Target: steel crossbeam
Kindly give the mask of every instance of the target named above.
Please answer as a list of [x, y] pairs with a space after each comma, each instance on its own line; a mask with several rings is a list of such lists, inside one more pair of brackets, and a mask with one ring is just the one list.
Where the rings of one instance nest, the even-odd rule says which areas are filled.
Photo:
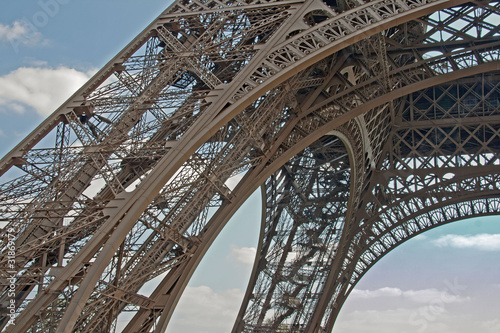
[[[263, 194], [262, 229], [254, 271], [232, 332], [330, 332], [345, 299], [368, 269], [387, 253], [410, 238], [432, 228], [467, 217], [498, 214], [500, 209], [500, 74], [500, 31], [496, 21], [500, 16], [499, 1], [395, 0], [356, 1], [344, 0], [268, 1], [182, 0], [171, 5], [82, 88], [0, 161], [0, 229], [17, 231], [14, 243], [3, 233], [0, 237], [0, 268], [9, 265], [9, 248], [15, 243], [17, 326], [7, 326], [5, 309], [1, 308], [0, 329], [6, 332], [114, 332], [119, 314], [128, 310], [135, 313], [125, 332], [164, 332], [177, 303], [199, 262], [232, 215], [261, 184]], [[0, 304], [5, 304], [11, 292], [7, 274], [0, 275]], [[163, 274], [163, 279], [148, 298], [138, 294], [142, 286]], [[228, 186], [228, 179], [237, 179], [236, 187]]]

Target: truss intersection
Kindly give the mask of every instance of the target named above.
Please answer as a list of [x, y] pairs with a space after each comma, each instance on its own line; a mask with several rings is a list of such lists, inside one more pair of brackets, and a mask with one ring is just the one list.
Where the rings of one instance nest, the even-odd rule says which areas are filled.
[[[330, 332], [343, 303], [361, 277], [385, 254], [412, 237], [440, 225], [468, 217], [500, 213], [500, 75], [500, 1], [391, 0], [221, 1], [188, 0], [176, 1], [73, 96], [0, 161], [0, 227], [16, 231], [16, 299], [18, 324], [10, 327], [3, 307], [0, 326], [4, 332], [114, 332], [118, 314], [127, 311], [135, 313], [125, 332], [163, 332], [188, 281], [211, 244], [238, 207], [262, 184], [263, 200], [262, 230], [255, 267], [233, 332]], [[0, 305], [8, 304], [12, 292], [5, 269], [0, 274]], [[11, 241], [4, 233], [0, 238], [0, 265], [7, 268]], [[158, 275], [164, 278], [148, 298], [139, 294], [139, 289]], [[229, 186], [229, 180], [239, 180], [235, 187]]]

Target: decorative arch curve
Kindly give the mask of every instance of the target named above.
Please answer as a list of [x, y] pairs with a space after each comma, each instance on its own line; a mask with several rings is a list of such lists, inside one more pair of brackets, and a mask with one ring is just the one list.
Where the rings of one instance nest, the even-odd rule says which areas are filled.
[[[273, 161], [269, 168], [274, 168], [275, 165], [279, 165], [279, 161], [287, 160], [291, 158], [295, 155], [302, 149], [308, 146], [310, 141], [311, 141], [322, 135], [321, 133], [327, 133], [326, 131], [336, 128], [341, 132], [346, 131], [351, 134], [356, 133], [355, 128], [359, 126], [359, 122], [352, 121], [348, 124], [349, 128], [338, 127], [338, 123], [332, 122], [328, 124], [319, 130], [312, 132], [310, 136], [304, 137], [302, 141], [299, 141], [293, 146], [284, 154], [279, 157]], [[359, 136], [350, 138], [351, 145], [359, 148], [355, 149], [351, 148], [352, 151], [356, 151], [358, 152], [353, 158], [353, 160], [364, 161], [363, 152], [366, 148], [363, 148], [363, 140], [360, 134]], [[259, 178], [251, 178], [254, 177], [262, 177], [259, 179], [264, 179], [263, 175], [258, 176], [257, 170], [252, 170], [249, 172], [255, 172], [254, 175], [247, 174], [248, 182], [255, 185], [259, 182], [255, 180]], [[365, 162], [361, 162], [357, 164], [360, 170], [358, 174], [363, 174], [365, 170]], [[417, 89], [423, 87], [420, 85], [415, 85], [412, 90], [405, 90], [405, 93], [409, 94], [413, 92], [417, 92]], [[472, 72], [464, 70], [463, 72], [458, 72], [454, 73], [453, 79], [457, 79], [455, 75], [466, 75]], [[427, 80], [427, 86], [432, 87], [434, 82], [431, 80]], [[250, 194], [257, 187], [253, 187], [246, 193]], [[485, 67], [478, 67], [479, 71], [487, 69]], [[220, 220], [221, 216], [217, 215], [217, 217], [213, 220]], [[234, 332], [237, 332], [240, 327], [236, 326]], [[212, 234], [214, 238], [218, 234], [216, 232]], [[361, 180], [357, 179], [362, 183], [360, 184], [366, 184], [362, 181], [363, 177]], [[191, 266], [193, 270], [192, 271], [193, 273], [196, 266]], [[247, 297], [251, 296], [251, 292], [247, 293]], [[393, 93], [389, 93], [388, 96], [394, 96]], [[173, 309], [172, 305], [169, 305], [168, 308]], [[178, 295], [180, 298], [181, 292], [179, 291]], [[241, 326], [241, 320], [237, 323]], [[229, 220], [229, 215], [225, 217]], [[246, 183], [243, 179], [242, 184]], [[385, 98], [390, 99], [390, 97], [386, 97], [382, 97]], [[187, 279], [181, 279], [184, 281], [188, 280]], [[333, 316], [336, 314], [332, 313], [331, 315]], [[439, 82], [446, 82], [444, 80]], [[239, 316], [242, 317], [243, 313]], [[359, 106], [363, 108], [363, 105]], [[321, 129], [324, 132], [320, 132]], [[267, 174], [268, 171], [263, 174]], [[447, 76], [442, 76], [445, 78]], [[396, 90], [396, 94], [398, 93]], [[199, 259], [201, 260], [201, 256]]]
[[[436, 86], [443, 90], [449, 81], [490, 71], [497, 83], [499, 52], [498, 28], [487, 25], [487, 14], [498, 12], [498, 3], [456, 1], [376, 0], [336, 15], [286, 40], [290, 32], [297, 30], [295, 20], [323, 3], [317, 1], [295, 2], [211, 2], [204, 7], [200, 2], [177, 1], [97, 75], [0, 162], [0, 175], [15, 164], [24, 175], [2, 185], [0, 190], [2, 202], [15, 202], [6, 213], [11, 225], [19, 228], [20, 275], [16, 299], [23, 303], [17, 327], [7, 327], [7, 332], [41, 331], [86, 332], [110, 330], [119, 313], [132, 306], [138, 314], [127, 330], [138, 332], [163, 331], [190, 276], [228, 219], [253, 191], [268, 178], [282, 179], [287, 167], [295, 167], [302, 178], [315, 177], [312, 183], [303, 182], [307, 188], [326, 189], [330, 170], [338, 182], [331, 188], [341, 200], [329, 202], [312, 195], [313, 208], [303, 205], [294, 215], [343, 221], [342, 235], [333, 237], [337, 229], [320, 223], [306, 234], [309, 254], [301, 257], [319, 263], [322, 255], [323, 293], [316, 293], [315, 307], [303, 312], [292, 291], [280, 298], [282, 312], [268, 326], [276, 328], [291, 315], [296, 315], [299, 331], [318, 332], [333, 325], [334, 316], [329, 305], [333, 295], [342, 291], [348, 256], [366, 209], [374, 201], [386, 145], [402, 120], [396, 117], [406, 106], [404, 97], [426, 87]], [[432, 35], [443, 27], [424, 14], [455, 5], [454, 18], [462, 18], [478, 7], [486, 8], [482, 23], [491, 29], [478, 39], [455, 30], [448, 41], [436, 41]], [[346, 149], [335, 145], [323, 137], [333, 130], [342, 131], [350, 141], [352, 174], [346, 173]], [[136, 294], [144, 283], [164, 273], [168, 275], [149, 298]], [[57, 147], [32, 149], [57, 126]], [[448, 45], [463, 45], [433, 58], [421, 57], [430, 48], [444, 49]], [[246, 175], [234, 190], [227, 188], [226, 180], [240, 172]], [[34, 299], [24, 302], [26, 295], [35, 290], [32, 277], [43, 277]], [[97, 179], [105, 182], [98, 194], [89, 195], [88, 188]], [[299, 271], [287, 275], [299, 286], [306, 275]], [[292, 175], [286, 179], [287, 186], [300, 198]], [[76, 147], [65, 139], [67, 130], [78, 137]], [[325, 147], [333, 148], [327, 162], [321, 161]], [[465, 122], [481, 122], [472, 110]], [[283, 184], [282, 180], [270, 184], [271, 192]], [[257, 329], [262, 328], [265, 317], [257, 319]], [[426, 23], [433, 27], [427, 32], [421, 29]], [[437, 121], [458, 121], [452, 116]], [[138, 183], [137, 187], [128, 193], [129, 185]], [[445, 136], [451, 140], [455, 135], [447, 131]], [[324, 259], [324, 252], [336, 254]], [[112, 74], [117, 81], [106, 82]], [[487, 116], [496, 117], [496, 108]]]
[[[352, 263], [348, 265], [342, 275], [348, 278], [343, 284], [347, 288], [339, 288], [339, 293], [334, 296], [331, 305], [335, 304], [332, 317], [336, 318], [349, 294], [364, 275], [382, 258], [391, 251], [408, 240], [427, 231], [446, 224], [465, 219], [500, 214], [500, 178], [496, 175], [485, 175], [452, 181], [437, 185], [431, 189], [418, 192], [413, 196], [393, 204], [393, 208], [388, 208], [367, 221], [352, 247], [357, 249], [351, 251], [352, 255], [349, 259]], [[434, 191], [445, 191], [452, 188], [454, 192], [448, 193], [448, 200], [432, 200]]]
[[[208, 248], [230, 217], [244, 201], [258, 186], [270, 173], [273, 168], [278, 168], [283, 161], [287, 161], [310, 144], [311, 141], [319, 139], [323, 134], [338, 128], [343, 122], [335, 122], [339, 119], [345, 119], [341, 117], [333, 119], [322, 127], [318, 128], [307, 136], [294, 136], [302, 140], [296, 142], [289, 148], [270, 158], [271, 164], [250, 170], [240, 184], [243, 187], [235, 189], [234, 194], [237, 199], [221, 209], [206, 226], [207, 231], [204, 235], [203, 250], [194, 253], [193, 259], [183, 268], [183, 272], [175, 271], [164, 280], [164, 284], [160, 286], [164, 290], [173, 288], [169, 293], [170, 299], [164, 308], [165, 310], [157, 323], [159, 332], [165, 329], [185, 286]], [[487, 72], [497, 68], [497, 62], [485, 65], [441, 75], [438, 79], [432, 78], [422, 83], [417, 82], [409, 87], [404, 87], [376, 98], [374, 103], [361, 104], [353, 111], [356, 115], [363, 114], [370, 106], [381, 109], [386, 109], [388, 101], [392, 100], [394, 96], [401, 97], [416, 91], [424, 87], [455, 80], [473, 74]], [[131, 321], [131, 325], [135, 323], [151, 323], [148, 316], [153, 316], [153, 311], [145, 310], [138, 319]], [[365, 160], [361, 153], [358, 157], [360, 170], [360, 174], [364, 174]], [[329, 107], [329, 102], [335, 106], [335, 102], [329, 101], [328, 103], [320, 104], [317, 109], [324, 109]], [[348, 133], [353, 133], [353, 125], [344, 124], [351, 127]], [[304, 119], [313, 109], [304, 112]], [[291, 130], [295, 130], [296, 123], [292, 123]], [[240, 197], [239, 190], [246, 194]], [[129, 326], [130, 331], [138, 326]], [[361, 187], [363, 179], [358, 179]], [[357, 93], [358, 91], [354, 89], [350, 93]], [[363, 152], [363, 147], [357, 150]], [[235, 326], [236, 331], [241, 327]], [[358, 143], [358, 147], [363, 146]], [[353, 124], [356, 122], [348, 122]]]

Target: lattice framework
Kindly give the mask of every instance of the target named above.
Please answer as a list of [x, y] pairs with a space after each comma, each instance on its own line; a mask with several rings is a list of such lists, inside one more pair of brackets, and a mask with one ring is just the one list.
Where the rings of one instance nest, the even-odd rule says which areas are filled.
[[[384, 254], [418, 233], [463, 217], [498, 213], [498, 66], [499, 62], [499, 3], [495, 1], [470, 1], [379, 0], [370, 2], [274, 1], [265, 2], [177, 1], [83, 87], [0, 162], [2, 227], [16, 230], [16, 297], [21, 325], [6, 327], [6, 332], [114, 331], [117, 316], [124, 311], [137, 312], [126, 330], [132, 332], [163, 331], [184, 288], [202, 256], [233, 213], [260, 184], [265, 183], [266, 213], [256, 266], [233, 332], [313, 332], [330, 331], [343, 302], [358, 280]], [[141, 296], [138, 291], [148, 280], [167, 274], [150, 297]], [[8, 302], [9, 286], [2, 275], [2, 303]], [[227, 185], [232, 176], [241, 179], [235, 189]], [[6, 266], [9, 260], [3, 251], [0, 264]], [[4, 234], [2, 249], [9, 243]]]

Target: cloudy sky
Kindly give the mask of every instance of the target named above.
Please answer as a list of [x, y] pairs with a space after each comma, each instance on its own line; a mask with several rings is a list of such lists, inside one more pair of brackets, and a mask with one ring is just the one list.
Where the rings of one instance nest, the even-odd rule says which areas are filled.
[[[431, 231], [406, 243], [380, 261], [362, 280], [344, 306], [333, 332], [358, 333], [380, 331], [391, 333], [414, 333], [418, 332], [463, 333], [475, 330], [487, 333], [500, 332], [499, 308], [500, 290], [500, 222], [498, 216], [459, 222]], [[6, 153], [123, 47], [168, 5], [168, 0], [138, 0], [45, 0], [35, 1], [1, 0], [0, 6], [0, 156]], [[255, 214], [255, 207], [259, 207], [259, 196], [255, 194], [233, 219], [216, 242], [190, 283], [168, 330], [169, 333], [193, 332], [220, 333], [230, 330], [246, 285], [256, 247], [260, 214]]]

